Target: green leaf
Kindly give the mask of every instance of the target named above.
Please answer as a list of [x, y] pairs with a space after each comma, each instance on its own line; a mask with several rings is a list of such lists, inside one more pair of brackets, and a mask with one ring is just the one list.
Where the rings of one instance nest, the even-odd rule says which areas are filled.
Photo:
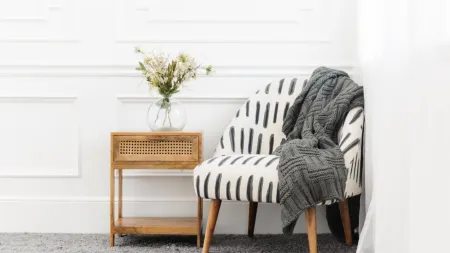
[[146, 69], [144, 64], [141, 62], [139, 62], [139, 64], [142, 70], [145, 70]]
[[169, 91], [170, 93], [174, 93], [174, 91], [176, 91], [179, 87], [180, 86], [176, 84], [174, 85], [173, 86]]
[[212, 66], [210, 65], [205, 68], [206, 72], [206, 75], [209, 75], [212, 71]]

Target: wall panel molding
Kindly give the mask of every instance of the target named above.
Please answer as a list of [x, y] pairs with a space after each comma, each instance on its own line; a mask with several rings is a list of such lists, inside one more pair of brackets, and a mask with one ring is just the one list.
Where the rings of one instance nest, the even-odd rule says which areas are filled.
[[[116, 21], [115, 19], [115, 35], [117, 43], [182, 43], [186, 43], [255, 44], [273, 44], [331, 43], [328, 26], [321, 21], [324, 11], [320, 4], [309, 1], [300, 1], [290, 0], [278, 2], [270, 1], [243, 1], [234, 0], [223, 2], [217, 2], [212, 5], [207, 1], [201, 0], [190, 1], [189, 4], [180, 4], [179, 8], [172, 8], [171, 3], [166, 1], [138, 2], [131, 4], [127, 1], [115, 0]], [[161, 11], [165, 9], [171, 9], [171, 16]], [[209, 5], [207, 12], [201, 10], [204, 5]], [[136, 31], [151, 30], [153, 33], [141, 33]], [[253, 31], [249, 33], [240, 31]], [[254, 6], [258, 6], [257, 11]]]
[[[77, 154], [74, 154], [77, 158], [76, 164], [68, 167], [72, 167], [67, 169], [62, 168], [48, 169], [41, 169], [37, 170], [33, 168], [23, 169], [19, 171], [15, 170], [14, 168], [10, 169], [0, 169], [0, 178], [55, 178], [78, 177], [81, 175], [80, 161], [78, 141], [76, 146]], [[0, 105], [4, 103], [22, 103], [34, 103], [57, 104], [74, 104], [78, 98], [77, 96], [55, 95], [51, 96], [43, 95], [34, 95], [30, 96], [16, 95], [12, 95], [8, 96], [2, 95], [4, 96], [0, 96]], [[79, 138], [77, 130], [77, 141]], [[78, 119], [76, 128], [78, 129]]]
[[[184, 103], [221, 103], [219, 104], [228, 103], [235, 103], [242, 104], [249, 98], [247, 97], [238, 95], [234, 96], [228, 95], [230, 96], [219, 96], [215, 95], [207, 96], [182, 95], [181, 95], [175, 97]], [[143, 103], [148, 104], [153, 101], [160, 99], [157, 97], [152, 97], [140, 94], [131, 94], [129, 95], [118, 95], [117, 100], [123, 103]]]
[[[13, 43], [76, 43], [80, 41], [79, 36], [80, 29], [77, 23], [78, 19], [78, 13], [77, 5], [69, 2], [54, 1], [47, 3], [40, 1], [36, 1], [28, 6], [21, 6], [19, 1], [12, 3], [14, 1], [9, 1], [6, 3], [0, 3], [0, 8], [6, 11], [0, 12], [0, 23], [4, 29], [0, 35], [0, 42]], [[26, 12], [39, 12], [32, 14]]]
[[175, 39], [127, 39], [117, 39], [116, 42], [120, 44], [123, 43], [132, 44], [141, 43], [164, 44], [278, 44], [282, 45], [289, 44], [326, 44], [331, 42], [329, 40], [317, 39], [292, 39], [288, 40], [284, 39], [249, 39], [245, 40], [237, 39]]
[[28, 96], [24, 95], [0, 95], [0, 103], [6, 103], [4, 102], [15, 103], [25, 103], [29, 102], [34, 103], [75, 103], [78, 97], [77, 96], [57, 95], [47, 96], [49, 95], [32, 95]]
[[[79, 202], [92, 202], [109, 203], [110, 200], [109, 196], [83, 196], [79, 197], [75, 196], [58, 196], [54, 197], [36, 196], [0, 196], [0, 202], [54, 202], [61, 203], [72, 202], [70, 203]], [[174, 197], [170, 198], [164, 197], [124, 197], [123, 201], [126, 202], [195, 202], [198, 200], [194, 197]], [[117, 196], [116, 197], [116, 201], [118, 201]]]
[[[27, 77], [31, 76], [34, 77], [139, 77], [140, 73], [135, 70], [136, 65], [0, 65], [0, 76]], [[323, 66], [339, 69], [348, 72], [350, 75], [354, 68], [354, 64], [318, 64], [316, 65], [214, 65], [214, 74], [205, 78], [226, 77], [256, 77], [297, 76], [309, 76], [316, 67]]]
[[0, 178], [69, 178], [80, 177], [80, 170], [79, 168], [77, 169], [70, 169], [66, 170], [58, 169], [58, 172], [55, 172], [52, 170], [45, 171], [45, 170], [34, 171], [33, 169], [29, 169], [28, 171], [24, 172], [16, 172], [13, 170], [4, 170], [0, 171]]

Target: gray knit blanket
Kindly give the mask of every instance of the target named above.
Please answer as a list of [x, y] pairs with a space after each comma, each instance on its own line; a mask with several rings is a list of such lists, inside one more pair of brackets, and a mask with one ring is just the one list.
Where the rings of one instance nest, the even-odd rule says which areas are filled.
[[290, 108], [284, 121], [282, 130], [287, 137], [286, 141], [275, 150], [274, 154], [281, 156], [278, 168], [281, 214], [284, 234], [292, 235], [297, 219], [307, 208], [312, 207], [323, 201], [336, 199], [343, 200], [347, 173], [343, 155], [337, 143], [337, 134], [345, 119], [348, 112], [353, 108], [364, 105], [363, 88], [355, 83], [345, 72], [324, 67], [314, 70], [309, 80], [305, 80], [304, 88]]

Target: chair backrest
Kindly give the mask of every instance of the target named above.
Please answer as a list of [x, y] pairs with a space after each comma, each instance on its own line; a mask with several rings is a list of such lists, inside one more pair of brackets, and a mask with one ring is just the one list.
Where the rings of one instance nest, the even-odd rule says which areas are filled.
[[281, 132], [284, 118], [289, 108], [300, 93], [306, 81], [295, 78], [290, 79], [285, 78], [275, 82], [269, 83], [259, 90], [251, 97], [246, 102], [237, 112], [235, 116], [226, 128], [216, 148], [214, 156], [241, 154], [271, 154], [280, 144], [286, 136]]
[[[251, 97], [246, 102], [238, 111], [236, 115], [227, 127], [218, 144], [215, 151], [214, 157], [225, 155], [250, 154], [260, 154], [264, 155], [271, 154], [282, 142], [286, 137], [282, 131], [283, 120], [289, 108], [300, 93], [307, 80], [301, 81], [295, 78], [291, 79], [282, 79], [277, 82], [271, 83], [259, 90]], [[363, 108], [359, 107], [349, 111], [345, 120], [338, 133], [338, 143], [344, 155], [345, 164], [348, 171], [345, 192], [345, 197], [349, 197], [357, 195], [362, 192], [362, 146], [364, 118]]]

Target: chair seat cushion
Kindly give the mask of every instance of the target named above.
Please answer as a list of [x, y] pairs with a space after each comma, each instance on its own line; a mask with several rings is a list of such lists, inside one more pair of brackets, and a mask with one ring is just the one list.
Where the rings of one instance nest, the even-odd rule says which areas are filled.
[[[279, 195], [278, 174], [277, 168], [279, 161], [279, 157], [274, 155], [232, 155], [224, 156], [214, 157], [205, 161], [194, 169], [195, 189], [197, 196], [208, 199], [213, 199], [275, 203], [280, 203]], [[317, 205], [334, 203], [336, 201], [326, 201]]]
[[279, 203], [278, 186], [278, 179], [277, 168], [279, 160], [279, 156], [269, 155], [232, 155], [228, 156], [223, 156], [215, 157], [205, 161], [194, 170], [194, 175], [196, 192], [199, 197], [210, 199], [235, 200], [275, 203]]

